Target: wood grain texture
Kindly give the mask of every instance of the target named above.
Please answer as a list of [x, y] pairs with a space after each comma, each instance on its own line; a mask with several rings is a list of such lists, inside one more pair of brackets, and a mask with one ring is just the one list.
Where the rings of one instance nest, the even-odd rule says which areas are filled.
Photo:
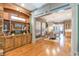
[[[38, 40], [37, 42], [33, 44], [33, 43], [25, 45], [21, 47], [14, 50], [10, 51], [6, 53], [5, 52], [5, 56], [69, 56], [70, 54], [70, 50], [71, 52], [70, 47], [71, 46], [64, 45], [66, 46], [62, 47], [59, 45], [60, 44], [54, 41], [42, 40]], [[67, 43], [67, 42], [66, 41], [66, 43]]]
[[3, 49], [5, 54], [7, 52], [13, 50], [24, 45], [27, 45], [31, 43], [30, 41], [32, 41], [31, 34], [18, 34], [20, 35], [16, 35], [12, 36], [13, 35], [5, 36], [0, 36], [0, 49]]

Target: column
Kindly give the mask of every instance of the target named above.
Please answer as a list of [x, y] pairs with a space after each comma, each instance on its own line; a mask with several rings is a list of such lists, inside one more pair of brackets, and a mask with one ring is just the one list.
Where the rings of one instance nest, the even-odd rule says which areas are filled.
[[35, 18], [33, 14], [32, 14], [30, 18], [31, 18], [31, 21], [30, 21], [32, 28], [31, 27], [32, 31], [32, 43], [35, 43], [36, 40], [35, 35]]
[[78, 43], [79, 39], [79, 35], [78, 37], [79, 28], [78, 30], [79, 26], [78, 23], [79, 25], [78, 19], [79, 15], [78, 17], [78, 11], [79, 13], [78, 8], [78, 4], [71, 4], [72, 10], [72, 21], [71, 25], [72, 23], [72, 27], [71, 40], [71, 55], [78, 55], [78, 49], [79, 51], [78, 45], [79, 47], [79, 41]]

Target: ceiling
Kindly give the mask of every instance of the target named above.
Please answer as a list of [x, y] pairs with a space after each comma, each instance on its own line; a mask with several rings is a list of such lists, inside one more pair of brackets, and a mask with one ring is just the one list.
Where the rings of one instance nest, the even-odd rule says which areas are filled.
[[[47, 22], [62, 22], [66, 20], [71, 20], [72, 18], [72, 9], [68, 9], [66, 10], [62, 9], [57, 12], [52, 13], [48, 15], [42, 16], [41, 19]], [[47, 4], [48, 3], [15, 3], [18, 5], [30, 11], [32, 11], [41, 7]], [[55, 5], [55, 4], [54, 3], [54, 5]], [[57, 7], [57, 4], [56, 5]]]
[[30, 11], [32, 11], [36, 9], [41, 7], [47, 3], [15, 3], [18, 5], [25, 8], [26, 9]]
[[61, 10], [58, 12], [53, 13], [45, 16], [42, 16], [41, 19], [45, 20], [47, 22], [62, 22], [66, 20], [71, 20], [72, 18], [72, 9], [67, 9], [69, 10]]

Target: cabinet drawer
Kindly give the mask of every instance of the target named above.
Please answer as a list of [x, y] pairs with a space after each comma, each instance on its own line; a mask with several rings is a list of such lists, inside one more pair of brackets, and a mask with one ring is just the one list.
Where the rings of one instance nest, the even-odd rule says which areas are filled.
[[10, 50], [14, 48], [14, 38], [12, 37], [6, 37], [5, 39], [4, 50], [6, 51]]

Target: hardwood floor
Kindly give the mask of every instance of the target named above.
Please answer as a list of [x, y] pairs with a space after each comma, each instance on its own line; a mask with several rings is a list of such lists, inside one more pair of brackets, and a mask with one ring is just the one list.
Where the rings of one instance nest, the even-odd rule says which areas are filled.
[[70, 54], [70, 46], [66, 46], [66, 45], [63, 47], [60, 46], [59, 43], [58, 43], [54, 41], [42, 40], [37, 41], [35, 44], [31, 44], [25, 45], [21, 47], [14, 50], [10, 51], [6, 53], [5, 52], [5, 56], [69, 56]]

